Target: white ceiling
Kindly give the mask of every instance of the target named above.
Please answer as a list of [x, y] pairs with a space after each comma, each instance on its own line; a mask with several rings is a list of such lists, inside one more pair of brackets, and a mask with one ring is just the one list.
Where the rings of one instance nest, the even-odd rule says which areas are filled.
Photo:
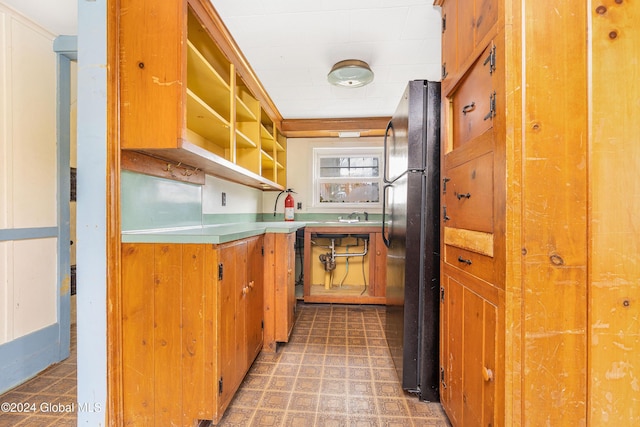
[[[433, 6], [431, 0], [211, 0], [280, 112], [285, 119], [315, 118], [383, 117], [392, 115], [408, 81], [415, 79], [440, 80], [441, 26], [440, 8]], [[80, 0], [0, 0], [57, 35], [77, 34], [77, 4]], [[368, 62], [376, 76], [372, 84], [360, 88], [333, 87], [327, 82], [326, 76], [334, 63], [345, 59], [359, 59]]]
[[[285, 119], [306, 118], [383, 117], [393, 114], [408, 81], [416, 79], [441, 80], [441, 21], [440, 8], [433, 6], [430, 0], [210, 0], [223, 20], [282, 115]], [[331, 86], [325, 78], [334, 63], [346, 59], [359, 59], [368, 62], [375, 75], [373, 83], [362, 88], [347, 88]]]

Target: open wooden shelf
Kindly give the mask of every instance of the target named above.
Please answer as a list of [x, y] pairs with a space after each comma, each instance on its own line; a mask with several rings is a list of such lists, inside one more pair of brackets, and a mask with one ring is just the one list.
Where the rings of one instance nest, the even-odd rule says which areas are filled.
[[210, 4], [202, 0], [189, 0], [185, 3], [153, 5], [132, 3], [126, 7], [128, 16], [123, 15], [123, 37], [120, 52], [121, 70], [122, 149], [137, 151], [172, 162], [191, 166], [225, 179], [262, 189], [283, 190], [286, 183], [286, 174], [280, 167], [286, 153], [276, 141], [280, 116], [267, 114], [276, 110], [257, 81], [249, 66]]

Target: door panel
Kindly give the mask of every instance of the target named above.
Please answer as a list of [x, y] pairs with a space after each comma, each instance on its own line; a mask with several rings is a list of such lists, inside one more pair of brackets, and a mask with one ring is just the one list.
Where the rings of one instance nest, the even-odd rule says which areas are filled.
[[247, 247], [248, 259], [248, 267], [247, 284], [248, 290], [246, 296], [247, 303], [245, 308], [246, 316], [247, 352], [247, 366], [250, 366], [261, 349], [263, 341], [263, 330], [262, 326], [263, 318], [263, 304], [264, 300], [263, 287], [263, 237], [261, 237], [250, 240]]
[[218, 320], [219, 346], [219, 372], [221, 373], [222, 385], [219, 389], [220, 406], [224, 406], [231, 398], [235, 389], [234, 385], [238, 381], [238, 358], [236, 346], [236, 324], [235, 317], [237, 302], [236, 275], [236, 246], [226, 246], [219, 249], [219, 263], [222, 267], [222, 279], [218, 280], [219, 316]]

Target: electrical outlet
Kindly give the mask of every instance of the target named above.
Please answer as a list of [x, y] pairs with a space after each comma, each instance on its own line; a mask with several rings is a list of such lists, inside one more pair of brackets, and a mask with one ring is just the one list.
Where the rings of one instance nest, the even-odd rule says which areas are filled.
[[227, 193], [223, 192], [221, 194], [221, 204], [222, 206], [226, 206], [226, 194]]
[[297, 202], [297, 209], [300, 210], [302, 209], [302, 202]]

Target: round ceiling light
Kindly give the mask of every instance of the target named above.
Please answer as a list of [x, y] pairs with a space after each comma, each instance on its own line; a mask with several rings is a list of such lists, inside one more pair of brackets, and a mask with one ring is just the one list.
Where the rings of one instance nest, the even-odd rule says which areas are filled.
[[341, 61], [335, 64], [327, 76], [329, 82], [334, 85], [353, 88], [363, 86], [373, 81], [374, 74], [366, 62], [359, 60], [350, 59], [350, 60]]

